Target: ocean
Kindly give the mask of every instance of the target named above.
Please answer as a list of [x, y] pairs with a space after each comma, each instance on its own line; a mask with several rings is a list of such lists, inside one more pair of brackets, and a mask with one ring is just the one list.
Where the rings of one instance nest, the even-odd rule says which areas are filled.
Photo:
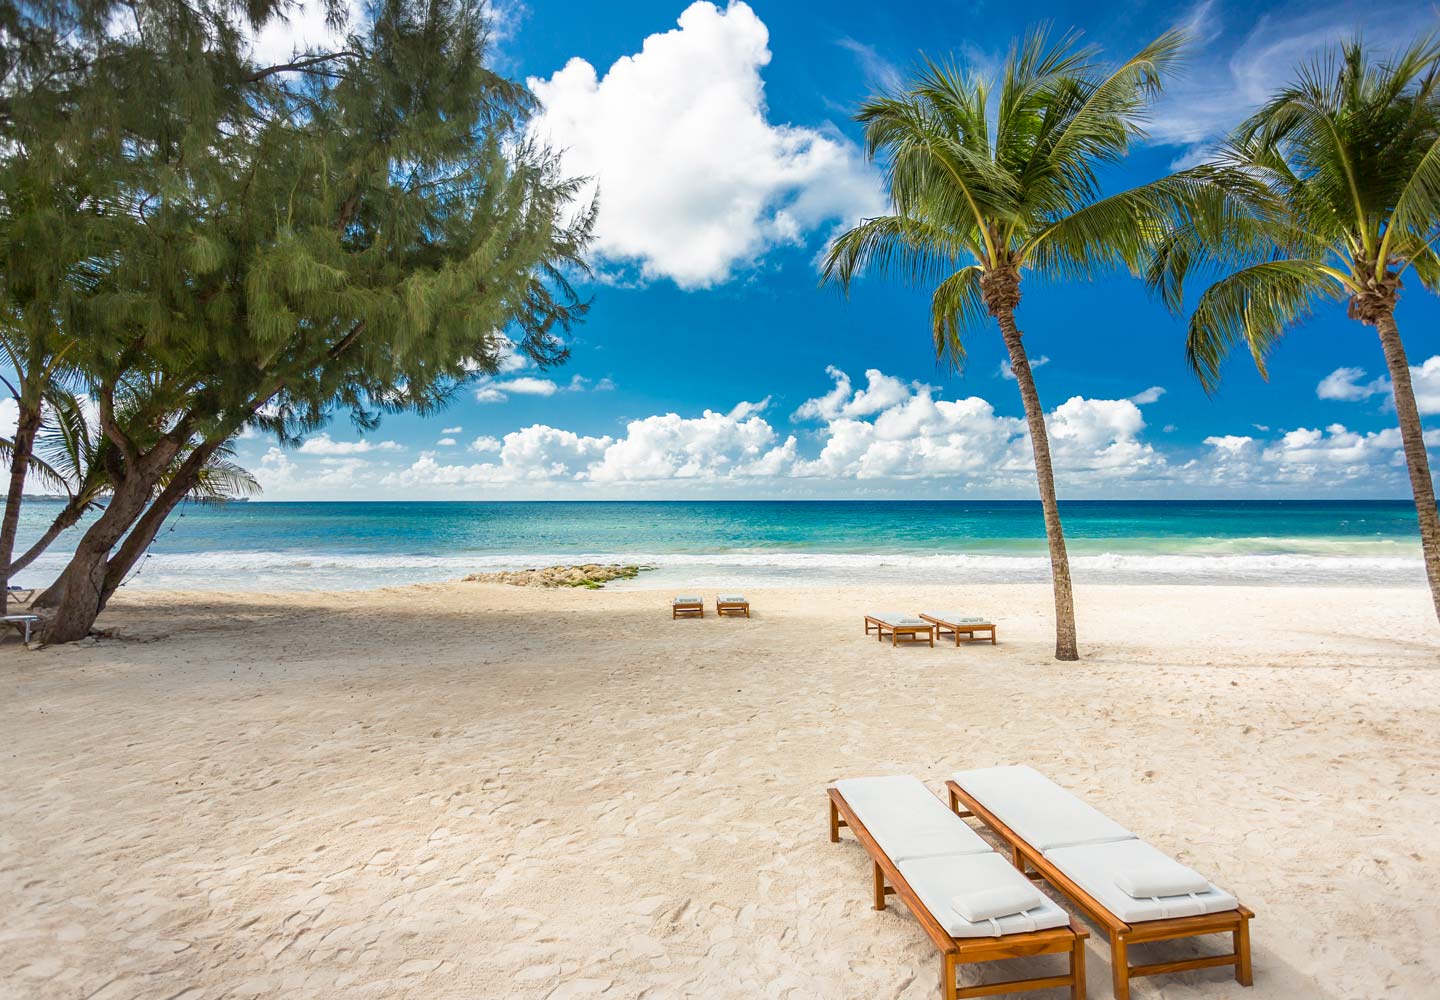
[[[357, 589], [452, 579], [474, 572], [587, 562], [638, 563], [656, 568], [614, 588], [734, 587], [877, 582], [965, 583], [1046, 581], [1049, 567], [1039, 503], [1023, 501], [836, 501], [678, 502], [382, 502], [186, 504], [170, 520], [126, 586], [138, 588], [252, 590]], [[1405, 501], [1074, 501], [1061, 503], [1074, 577], [1080, 583], [1260, 584], [1425, 586], [1413, 504]], [[78, 535], [76, 529], [16, 579], [25, 586], [52, 580]], [[59, 509], [58, 502], [30, 500], [22, 507], [20, 553]]]

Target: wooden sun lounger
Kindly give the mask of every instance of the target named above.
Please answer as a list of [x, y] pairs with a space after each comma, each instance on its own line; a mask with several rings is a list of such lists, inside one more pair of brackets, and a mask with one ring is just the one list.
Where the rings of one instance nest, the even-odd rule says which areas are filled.
[[[974, 817], [1000, 837], [1011, 848], [1013, 864], [1030, 879], [1047, 882], [1107, 932], [1110, 943], [1115, 1000], [1130, 1000], [1130, 978], [1176, 973], [1198, 969], [1234, 965], [1235, 980], [1242, 986], [1252, 986], [1249, 922], [1255, 914], [1244, 906], [1214, 913], [1128, 923], [1119, 919], [995, 816], [953, 779], [946, 784], [952, 809], [961, 817]], [[1232, 935], [1232, 952], [1225, 954], [1131, 966], [1127, 949], [1132, 944], [1179, 939], [1224, 932]]]
[[[997, 937], [953, 938], [926, 907], [852, 810], [836, 787], [827, 788], [829, 803], [829, 839], [838, 844], [840, 827], [849, 827], [872, 860], [875, 911], [886, 910], [886, 895], [897, 895], [941, 952], [941, 985], [943, 1000], [950, 1000], [1064, 987], [1069, 987], [1071, 1000], [1085, 1000], [1085, 942], [1090, 933], [1071, 917], [1070, 925]], [[1022, 957], [1069, 953], [1069, 968], [1065, 975], [1007, 981], [960, 987], [957, 980], [957, 966]]]
[[672, 620], [684, 617], [704, 617], [704, 599], [691, 602], [672, 601]]
[[992, 646], [997, 642], [996, 627], [993, 623], [983, 622], [968, 622], [948, 621], [939, 616], [921, 612], [918, 617], [935, 625], [937, 636], [942, 637], [948, 634], [953, 634], [956, 646], [961, 644], [963, 634], [965, 641], [976, 641], [976, 632], [987, 633]]
[[748, 600], [725, 600], [717, 594], [716, 603], [716, 615], [722, 617], [728, 615], [750, 617]]
[[915, 624], [893, 624], [872, 616], [864, 616], [866, 636], [873, 631], [877, 634], [877, 640], [882, 641], [887, 632], [892, 637], [892, 646], [898, 646], [902, 641], [906, 643], [917, 643], [925, 641], [933, 648], [935, 640], [935, 626], [929, 623]]

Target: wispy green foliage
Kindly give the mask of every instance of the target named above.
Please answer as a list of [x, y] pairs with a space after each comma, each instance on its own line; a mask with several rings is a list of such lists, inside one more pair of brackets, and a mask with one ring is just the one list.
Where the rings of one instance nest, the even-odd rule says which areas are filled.
[[[531, 95], [487, 67], [488, 37], [483, 0], [376, 0], [340, 44], [272, 66], [255, 63], [248, 35], [287, 6], [277, 0], [53, 0], [5, 10], [0, 27], [16, 43], [0, 70], [7, 83], [0, 109], [0, 252], [31, 261], [41, 238], [57, 225], [62, 236], [26, 286], [12, 281], [10, 300], [76, 340], [72, 359], [99, 408], [101, 432], [114, 450], [111, 503], [83, 539], [76, 559], [101, 559], [124, 536], [129, 547], [189, 488], [224, 442], [248, 425], [288, 442], [344, 411], [359, 428], [372, 428], [386, 411], [432, 412], [513, 346], [543, 366], [564, 360], [564, 333], [588, 308], [571, 281], [583, 272], [594, 207], [574, 204], [580, 183], [561, 174], [556, 153], [526, 138]], [[123, 565], [105, 569], [101, 601]], [[73, 562], [53, 597], [62, 602]], [[141, 402], [122, 414], [121, 399]]]

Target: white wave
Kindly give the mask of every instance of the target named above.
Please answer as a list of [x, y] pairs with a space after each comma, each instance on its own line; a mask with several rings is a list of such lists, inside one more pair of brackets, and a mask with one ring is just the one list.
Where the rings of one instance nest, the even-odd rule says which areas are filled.
[[[155, 553], [126, 586], [156, 589], [197, 589], [291, 591], [360, 589], [455, 579], [468, 573], [582, 563], [637, 563], [655, 568], [635, 580], [611, 585], [628, 588], [669, 588], [682, 583], [694, 586], [775, 586], [869, 582], [957, 583], [1042, 582], [1049, 578], [1049, 559], [1043, 554], [971, 553], [858, 553], [763, 551], [715, 553], [562, 552], [558, 553], [388, 554], [231, 550], [189, 554]], [[1071, 564], [1076, 581], [1098, 583], [1267, 584], [1424, 586], [1424, 574], [1418, 546], [1402, 546], [1377, 554], [1369, 542], [1357, 544], [1351, 554], [1316, 554], [1312, 552], [1166, 552], [1104, 551], [1072, 555]], [[48, 554], [19, 579], [24, 585], [46, 583], [64, 565], [64, 554]]]

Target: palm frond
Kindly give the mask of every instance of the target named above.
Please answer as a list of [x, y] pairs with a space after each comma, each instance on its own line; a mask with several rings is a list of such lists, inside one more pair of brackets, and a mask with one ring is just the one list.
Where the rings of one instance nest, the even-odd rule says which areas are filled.
[[981, 329], [989, 317], [983, 303], [980, 282], [982, 268], [976, 263], [958, 270], [939, 284], [932, 295], [932, 326], [937, 358], [957, 372], [963, 368], [966, 353], [964, 345], [965, 336]]
[[860, 272], [873, 267], [880, 277], [897, 276], [916, 285], [940, 280], [975, 249], [973, 237], [960, 237], [938, 226], [906, 216], [892, 215], [869, 219], [838, 237], [827, 251], [821, 267], [821, 283], [837, 282], [845, 292]]
[[254, 496], [262, 491], [261, 484], [249, 471], [226, 459], [212, 459], [199, 472], [196, 483], [190, 492], [192, 497], [210, 500], [220, 500]]
[[[27, 475], [35, 478], [45, 488], [58, 493], [62, 492], [68, 495], [70, 491], [70, 484], [64, 475], [41, 457], [32, 451], [28, 464]], [[0, 437], [0, 465], [8, 468], [13, 464], [14, 452], [14, 443], [12, 439]]]
[[1241, 341], [1247, 345], [1262, 377], [1266, 375], [1265, 358], [1288, 327], [1310, 316], [1315, 298], [1340, 299], [1344, 290], [1325, 269], [1308, 260], [1274, 260], [1243, 268], [1216, 282], [1202, 294], [1190, 322], [1186, 345], [1186, 361], [1209, 393], [1218, 387], [1222, 362], [1231, 349]]

